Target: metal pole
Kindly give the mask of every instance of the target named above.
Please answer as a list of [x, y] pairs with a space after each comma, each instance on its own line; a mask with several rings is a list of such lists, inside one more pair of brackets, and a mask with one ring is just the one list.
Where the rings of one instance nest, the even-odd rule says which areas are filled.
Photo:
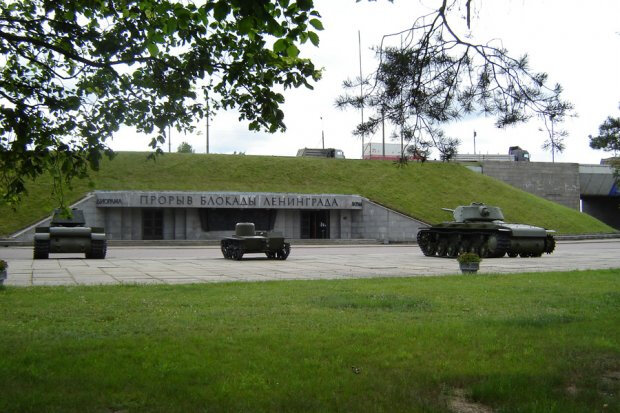
[[209, 104], [207, 99], [207, 108], [206, 127], [206, 154], [209, 154], [209, 135], [210, 131], [209, 116]]
[[385, 133], [384, 116], [384, 112], [382, 109], [382, 158], [385, 159]]
[[321, 124], [321, 133], [322, 145], [322, 149], [325, 149], [324, 140], [324, 133], [323, 118], [324, 117], [320, 116]]
[[168, 138], [169, 154], [171, 151], [171, 139], [170, 126], [168, 126]]
[[[359, 60], [360, 82], [360, 98], [363, 98], [363, 81], [362, 72], [361, 49], [361, 37], [360, 30], [358, 30], [358, 50]], [[361, 111], [361, 124], [365, 123], [364, 122], [363, 102], [362, 100]], [[362, 132], [362, 160], [364, 156], [364, 147], [365, 149], [364, 140], [364, 135]]]
[[476, 153], [476, 138], [477, 134], [475, 130], [474, 129], [473, 135], [474, 151], [474, 156]]
[[555, 162], [554, 157], [555, 144], [554, 129], [554, 119], [555, 115], [550, 115], [551, 125], [551, 142], [552, 156], [552, 160], [553, 164]]

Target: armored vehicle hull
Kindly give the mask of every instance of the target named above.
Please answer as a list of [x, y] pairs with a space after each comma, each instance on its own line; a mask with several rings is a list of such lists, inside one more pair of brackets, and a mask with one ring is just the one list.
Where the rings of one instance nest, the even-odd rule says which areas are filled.
[[221, 240], [221, 250], [224, 258], [228, 259], [241, 260], [246, 253], [263, 253], [270, 259], [275, 259], [286, 260], [290, 252], [290, 243], [285, 242], [284, 238], [279, 232], [271, 232], [255, 231], [254, 223], [237, 223], [235, 233], [232, 237], [228, 237]]
[[483, 204], [473, 203], [469, 206], [458, 207], [453, 211], [456, 222], [444, 222], [419, 231], [417, 238], [418, 244], [425, 256], [456, 257], [463, 252], [474, 252], [483, 257], [498, 258], [507, 255], [511, 257], [539, 257], [544, 253], [550, 254], [555, 249], [555, 242], [552, 232], [543, 228], [529, 225], [505, 223], [501, 211], [496, 207], [488, 207]]
[[103, 228], [93, 227], [86, 227], [82, 211], [75, 209], [71, 210], [71, 217], [63, 217], [58, 209], [55, 212], [50, 227], [37, 227], [35, 230], [33, 259], [47, 259], [50, 253], [84, 253], [86, 258], [99, 259], [105, 258], [107, 250], [107, 245], [106, 236]]

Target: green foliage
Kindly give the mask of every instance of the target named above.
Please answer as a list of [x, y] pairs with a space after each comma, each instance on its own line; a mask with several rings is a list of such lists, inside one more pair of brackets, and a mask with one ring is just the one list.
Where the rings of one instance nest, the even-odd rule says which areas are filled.
[[453, 391], [460, 390], [472, 401], [498, 412], [615, 412], [619, 410], [617, 373], [620, 369], [620, 311], [620, 270], [601, 271], [351, 280], [265, 282], [194, 285], [5, 288], [0, 293], [0, 348], [4, 349], [0, 363], [0, 412], [101, 412], [105, 411], [150, 412], [298, 412], [448, 412]]
[[478, 254], [474, 253], [464, 253], [462, 254], [461, 254], [457, 257], [457, 261], [460, 263], [479, 263], [482, 261]]
[[178, 146], [177, 151], [179, 153], [193, 153], [195, 152], [192, 146], [188, 143], [184, 141]]
[[[310, 0], [291, 2], [287, 1], [207, 0], [196, 3], [179, 0], [50, 1], [0, 0], [0, 55], [3, 63], [0, 72], [0, 194], [3, 202], [16, 203], [24, 192], [26, 179], [35, 179], [56, 168], [61, 157], [62, 180], [68, 182], [85, 176], [91, 168], [97, 171], [104, 156], [113, 154], [105, 143], [123, 124], [154, 137], [150, 145], [157, 150], [164, 143], [167, 126], [189, 132], [196, 119], [205, 116], [207, 103], [211, 110], [237, 108], [252, 130], [278, 131], [285, 128], [281, 106], [285, 98], [274, 89], [305, 86], [311, 88], [310, 82], [318, 80], [321, 75], [310, 60], [300, 57], [297, 45], [309, 40], [318, 45], [316, 30], [321, 30], [320, 16]], [[202, 88], [203, 96], [196, 92]]]
[[0, 271], [5, 271], [8, 267], [8, 263], [4, 260], [0, 259]]
[[599, 127], [599, 135], [594, 137], [590, 134], [590, 148], [612, 152], [616, 154], [620, 152], [620, 118], [612, 118], [610, 115]]
[[[496, 127], [503, 127], [527, 121], [534, 115], [544, 120], [552, 116], [559, 123], [573, 108], [572, 104], [561, 99], [562, 87], [548, 85], [547, 74], [534, 72], [530, 69], [527, 56], [512, 58], [499, 40], [482, 44], [472, 43], [466, 34], [460, 34], [455, 30], [457, 19], [449, 20], [450, 16], [466, 9], [468, 30], [470, 25], [470, 10], [473, 6], [471, 0], [443, 1], [439, 8], [427, 15], [417, 18], [409, 28], [385, 35], [376, 50], [378, 61], [377, 70], [367, 78], [344, 82], [346, 93], [335, 102], [339, 108], [366, 108], [372, 114], [362, 123], [358, 125], [353, 133], [360, 136], [371, 135], [385, 123], [392, 125], [397, 135], [401, 136], [415, 148], [436, 147], [444, 158], [449, 158], [454, 154], [450, 151], [458, 145], [458, 140], [444, 136], [441, 128], [445, 124], [475, 114], [496, 117]], [[400, 39], [400, 47], [388, 46], [387, 41]]]
[[620, 184], [620, 159], [618, 155], [620, 152], [620, 118], [614, 118], [610, 116], [599, 126], [599, 135], [595, 137], [591, 135], [589, 136], [590, 142], [590, 147], [594, 149], [598, 149], [614, 153], [614, 157], [610, 160], [610, 164], [614, 167], [614, 175], [617, 184]]
[[[76, 201], [94, 189], [104, 190], [185, 191], [239, 191], [359, 194], [381, 204], [428, 223], [444, 222], [449, 216], [440, 208], [451, 208], [476, 202], [500, 206], [508, 222], [520, 222], [556, 230], [561, 233], [581, 233], [614, 232], [613, 229], [590, 216], [524, 192], [504, 183], [471, 171], [459, 164], [434, 162], [412, 163], [402, 168], [395, 168], [391, 161], [372, 161], [289, 157], [213, 155], [197, 154], [190, 156], [168, 152], [154, 161], [147, 160], [147, 153], [117, 153], [113, 161], [104, 161], [99, 172], [92, 174], [91, 180], [76, 180], [66, 194], [67, 200]], [[50, 195], [51, 178], [43, 176], [28, 185], [29, 194], [16, 212], [5, 206], [0, 206], [0, 234], [7, 235], [48, 215], [56, 206]]]

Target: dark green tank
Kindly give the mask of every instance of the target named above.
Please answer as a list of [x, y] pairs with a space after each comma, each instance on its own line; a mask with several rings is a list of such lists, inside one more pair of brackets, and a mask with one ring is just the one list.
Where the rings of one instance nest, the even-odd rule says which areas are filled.
[[290, 252], [290, 243], [285, 242], [282, 234], [278, 232], [256, 231], [254, 223], [237, 223], [235, 229], [235, 235], [225, 238], [221, 240], [221, 248], [224, 258], [228, 259], [241, 260], [244, 254], [249, 253], [264, 253], [269, 259], [275, 259], [286, 260]]
[[530, 225], [506, 223], [503, 221], [504, 217], [500, 208], [479, 203], [473, 203], [468, 206], [459, 206], [453, 210], [442, 208], [453, 213], [454, 222], [444, 222], [419, 231], [417, 237], [418, 244], [425, 256], [455, 257], [464, 252], [474, 252], [483, 257], [499, 258], [507, 254], [510, 257], [539, 257], [544, 253], [550, 254], [555, 249], [554, 231]]
[[104, 229], [99, 227], [86, 227], [83, 211], [73, 208], [70, 216], [63, 215], [60, 210], [55, 210], [49, 227], [39, 227], [35, 228], [34, 244], [34, 251], [33, 255], [34, 259], [47, 259], [50, 253], [84, 253], [86, 258], [101, 259], [105, 258], [107, 250], [107, 243]]

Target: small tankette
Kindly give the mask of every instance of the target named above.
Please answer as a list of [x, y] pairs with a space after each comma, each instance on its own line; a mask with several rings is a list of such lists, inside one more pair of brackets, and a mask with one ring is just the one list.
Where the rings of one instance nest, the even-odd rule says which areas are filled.
[[249, 253], [264, 253], [270, 259], [276, 259], [285, 260], [288, 256], [290, 252], [290, 243], [285, 242], [283, 235], [279, 232], [256, 231], [254, 223], [237, 223], [235, 229], [235, 233], [232, 237], [227, 237], [221, 240], [221, 248], [224, 258], [228, 259], [241, 260], [244, 254]]

